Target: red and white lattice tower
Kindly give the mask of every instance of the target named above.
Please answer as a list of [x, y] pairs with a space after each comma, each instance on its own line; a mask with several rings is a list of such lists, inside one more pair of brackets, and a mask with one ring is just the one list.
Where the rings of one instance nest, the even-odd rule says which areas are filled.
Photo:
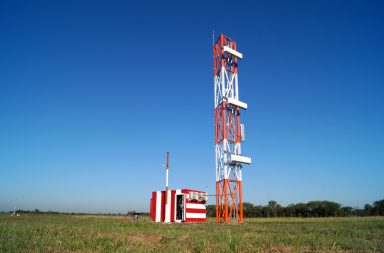
[[247, 104], [239, 100], [238, 79], [238, 59], [242, 59], [242, 54], [237, 51], [236, 43], [225, 35], [221, 34], [214, 45], [214, 69], [215, 119], [215, 143], [216, 165], [216, 218], [218, 222], [233, 223], [240, 223], [243, 221], [242, 180], [242, 164], [251, 164], [251, 158], [242, 156], [241, 147], [241, 142], [244, 141], [244, 125], [240, 123], [240, 109], [247, 109]]

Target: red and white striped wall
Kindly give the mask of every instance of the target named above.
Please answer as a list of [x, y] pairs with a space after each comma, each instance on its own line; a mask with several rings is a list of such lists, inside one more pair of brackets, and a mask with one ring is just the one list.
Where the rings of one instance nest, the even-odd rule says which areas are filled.
[[207, 193], [201, 191], [186, 189], [181, 189], [179, 190], [168, 190], [168, 194], [166, 194], [166, 191], [158, 191], [152, 192], [152, 196], [150, 204], [150, 216], [154, 222], [206, 222], [206, 209]]

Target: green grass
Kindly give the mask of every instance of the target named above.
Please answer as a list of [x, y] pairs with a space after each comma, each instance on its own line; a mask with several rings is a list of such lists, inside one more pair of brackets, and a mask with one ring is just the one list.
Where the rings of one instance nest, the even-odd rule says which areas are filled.
[[147, 218], [142, 218], [138, 221], [113, 216], [71, 215], [30, 214], [20, 217], [12, 217], [8, 214], [0, 214], [0, 252], [357, 252], [384, 252], [384, 217], [352, 218], [266, 218], [246, 219], [243, 225], [229, 225], [217, 224], [212, 220], [204, 224], [154, 224]]

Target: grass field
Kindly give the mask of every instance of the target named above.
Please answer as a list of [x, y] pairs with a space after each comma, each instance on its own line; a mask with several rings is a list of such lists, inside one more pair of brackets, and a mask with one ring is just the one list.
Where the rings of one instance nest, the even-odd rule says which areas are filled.
[[384, 217], [349, 218], [266, 218], [246, 219], [243, 225], [230, 225], [216, 224], [213, 220], [203, 224], [154, 224], [146, 216], [137, 221], [126, 218], [114, 216], [29, 214], [18, 217], [12, 217], [8, 214], [0, 214], [0, 252], [357, 252], [384, 252]]

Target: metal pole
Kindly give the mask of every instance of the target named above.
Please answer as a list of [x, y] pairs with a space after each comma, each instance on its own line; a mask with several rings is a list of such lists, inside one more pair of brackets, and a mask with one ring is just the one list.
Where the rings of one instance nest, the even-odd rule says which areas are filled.
[[162, 221], [167, 223], [170, 222], [170, 206], [168, 202], [168, 183], [169, 165], [169, 152], [167, 152], [166, 155], [166, 162], [165, 166], [166, 170], [166, 183], [165, 196], [165, 200], [163, 204], [161, 205], [164, 205], [164, 211], [165, 209], [164, 218]]
[[168, 177], [169, 161], [169, 152], [167, 152], [166, 161], [166, 186], [165, 199], [165, 203], [168, 204], [167, 202], [168, 198]]

